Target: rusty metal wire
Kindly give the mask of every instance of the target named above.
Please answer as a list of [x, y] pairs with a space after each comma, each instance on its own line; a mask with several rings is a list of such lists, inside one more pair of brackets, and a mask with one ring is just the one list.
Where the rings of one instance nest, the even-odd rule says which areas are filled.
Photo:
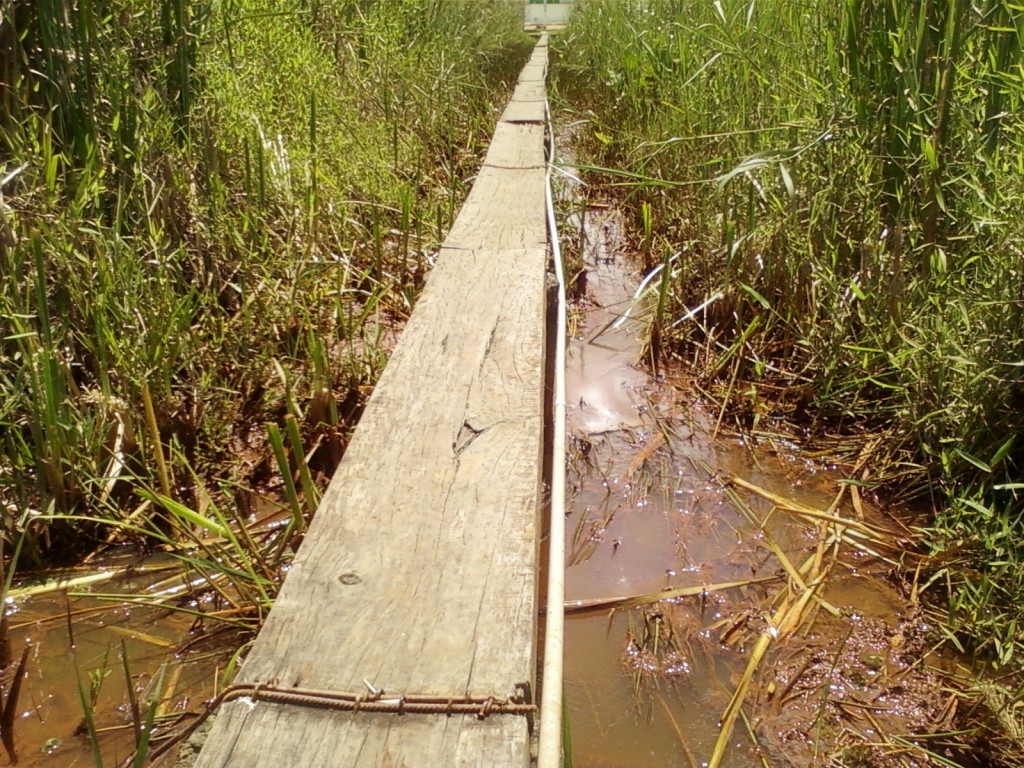
[[235, 701], [262, 702], [292, 705], [339, 711], [394, 714], [398, 715], [433, 714], [450, 716], [459, 715], [473, 715], [482, 720], [492, 715], [515, 715], [526, 717], [529, 733], [533, 732], [536, 706], [532, 701], [532, 691], [529, 682], [515, 685], [517, 695], [508, 698], [475, 696], [454, 696], [450, 697], [410, 694], [394, 695], [368, 685], [368, 692], [357, 694], [298, 688], [284, 688], [268, 683], [240, 683], [231, 686], [220, 693], [199, 716], [182, 731], [155, 749], [151, 754], [154, 759], [164, 754], [174, 745], [186, 739], [225, 702]]
[[448, 715], [471, 714], [482, 720], [491, 715], [515, 715], [532, 716], [536, 711], [536, 705], [528, 702], [526, 694], [510, 698], [468, 696], [446, 697], [409, 694], [405, 695], [389, 695], [381, 690], [358, 694], [341, 693], [297, 688], [282, 688], [268, 685], [247, 683], [235, 685], [222, 692], [214, 702], [214, 709], [224, 702], [242, 699], [313, 707], [341, 711], [404, 714], [443, 714]]

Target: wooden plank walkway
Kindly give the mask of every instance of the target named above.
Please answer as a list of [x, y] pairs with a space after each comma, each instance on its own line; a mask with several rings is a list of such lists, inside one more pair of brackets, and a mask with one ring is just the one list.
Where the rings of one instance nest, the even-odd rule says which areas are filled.
[[[542, 450], [547, 241], [544, 194], [544, 80], [547, 62], [546, 38], [541, 39], [499, 124], [485, 161], [335, 475], [271, 613], [240, 674], [237, 682], [365, 695], [368, 683], [390, 695], [513, 697], [522, 683], [535, 687]], [[530, 758], [528, 723], [523, 715], [372, 714], [242, 699], [223, 703], [198, 761], [199, 768], [316, 766], [528, 766]]]

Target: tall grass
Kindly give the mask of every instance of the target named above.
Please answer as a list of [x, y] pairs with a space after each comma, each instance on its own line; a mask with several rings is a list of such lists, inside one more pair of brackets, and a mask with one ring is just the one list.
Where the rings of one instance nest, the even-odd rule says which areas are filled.
[[797, 422], [813, 440], [841, 438], [867, 471], [856, 479], [927, 499], [937, 512], [927, 543], [950, 565], [952, 636], [1002, 663], [1020, 663], [1023, 649], [1017, 632], [1024, 589], [1022, 478], [1024, 403], [1021, 277], [1024, 252], [1024, 142], [1022, 138], [1024, 10], [1006, 0], [847, 0], [837, 3], [778, 0], [591, 0], [580, 4], [569, 31], [557, 41], [556, 78], [562, 97], [590, 121], [583, 139], [594, 174], [629, 191], [638, 238], [653, 209], [655, 249], [643, 238], [649, 268], [679, 250], [665, 318], [657, 321], [660, 344], [716, 380], [722, 413], [732, 413], [746, 428], [769, 429], [778, 421]]
[[[528, 52], [517, 5], [503, 0], [297, 0], [285, 4], [258, 0], [116, 0], [93, 2], [0, 0], [0, 430], [0, 508], [5, 539], [23, 541], [23, 565], [79, 552], [108, 537], [103, 521], [120, 524], [147, 498], [169, 518], [207, 505], [202, 488], [286, 485], [289, 507], [304, 515], [315, 505], [315, 478], [331, 474], [350, 426], [387, 357], [389, 334], [403, 322], [478, 162], [496, 113]], [[273, 481], [278, 466], [295, 475]]]

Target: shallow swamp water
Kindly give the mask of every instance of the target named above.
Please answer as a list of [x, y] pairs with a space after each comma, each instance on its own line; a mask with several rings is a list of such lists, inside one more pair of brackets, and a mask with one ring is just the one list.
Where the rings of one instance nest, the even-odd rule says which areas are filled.
[[[199, 608], [190, 602], [179, 562], [160, 554], [141, 561], [136, 550], [126, 548], [123, 554], [113, 553], [88, 566], [50, 575], [49, 581], [16, 585], [6, 603], [7, 638], [15, 663], [27, 648], [25, 671], [12, 728], [19, 766], [97, 766], [88, 735], [85, 712], [90, 710], [99, 743], [99, 760], [103, 766], [116, 766], [131, 758], [136, 742], [130, 701], [134, 698], [144, 721], [149, 700], [157, 700], [153, 714], [159, 731], [170, 733], [203, 710], [205, 701], [213, 697], [217, 672], [229, 663], [234, 650], [223, 635], [207, 635], [217, 622], [205, 623], [189, 612]], [[13, 666], [6, 673], [8, 692]]]
[[[581, 768], [624, 766], [706, 766], [713, 763], [721, 723], [730, 733], [722, 766], [924, 766], [962, 760], [966, 750], [945, 734], [955, 729], [959, 701], [944, 676], [955, 667], [919, 602], [900, 549], [909, 532], [901, 521], [870, 504], [854, 484], [844, 483], [854, 468], [832, 466], [807, 458], [784, 439], [762, 441], [716, 431], [718, 414], [698, 398], [679, 373], [653, 378], [643, 362], [641, 307], [629, 307], [639, 279], [627, 258], [622, 220], [614, 207], [601, 205], [584, 211], [581, 236], [584, 284], [567, 371], [568, 427], [572, 442], [567, 528], [566, 690], [574, 767]], [[607, 599], [686, 589], [691, 593], [637, 607], [619, 606]], [[579, 213], [569, 216], [563, 240], [582, 227]]]
[[[8, 759], [14, 749], [19, 765], [49, 767], [134, 765], [136, 747], [146, 732], [146, 765], [172, 765], [182, 740], [205, 715], [209, 703], [232, 676], [258, 621], [256, 605], [236, 601], [225, 573], [211, 575], [200, 565], [187, 566], [193, 560], [187, 550], [178, 557], [163, 551], [141, 553], [136, 545], [109, 543], [76, 567], [20, 577], [6, 595], [0, 643], [0, 685], [4, 698], [0, 726]], [[255, 543], [275, 542], [287, 526], [290, 514], [267, 495], [252, 492], [247, 505], [252, 513], [244, 518], [247, 537]], [[15, 692], [19, 661], [25, 670]], [[96, 734], [95, 749], [89, 732]]]

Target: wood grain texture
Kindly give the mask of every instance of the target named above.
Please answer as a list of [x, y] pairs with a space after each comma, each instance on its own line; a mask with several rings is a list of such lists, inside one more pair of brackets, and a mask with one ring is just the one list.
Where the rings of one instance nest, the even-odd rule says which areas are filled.
[[542, 124], [528, 124], [522, 125], [505, 122], [503, 117], [496, 127], [493, 139], [484, 161], [484, 167], [512, 169], [535, 169], [544, 167], [544, 157], [538, 158], [537, 146], [544, 143], [544, 128]]
[[[350, 693], [366, 691], [366, 681], [390, 694], [510, 697], [521, 683], [533, 684], [536, 664], [537, 578], [541, 492], [547, 241], [545, 219], [543, 126], [499, 122], [487, 156], [397, 346], [369, 402], [273, 608], [239, 676], [239, 681]], [[341, 713], [298, 706], [239, 700], [224, 704], [196, 765], [200, 768], [312, 766], [484, 766], [525, 768], [529, 761], [529, 734], [522, 716], [495, 715], [482, 722], [471, 716]]]
[[547, 66], [545, 62], [534, 62], [530, 61], [523, 69], [519, 77], [518, 82], [545, 82], [546, 76]]
[[544, 204], [545, 174], [543, 167], [518, 170], [485, 167], [480, 171], [474, 183], [472, 191], [450, 231], [445, 247], [465, 249], [488, 248], [500, 250], [508, 249], [546, 247], [547, 241]]
[[545, 102], [541, 101], [530, 101], [524, 102], [512, 101], [506, 107], [501, 117], [501, 123], [533, 123], [542, 124], [545, 120]]
[[[209, 738], [200, 759], [207, 765], [236, 765], [251, 768], [334, 768], [338, 766], [357, 768], [421, 768], [425, 766], [452, 766], [458, 768], [487, 768], [494, 766], [525, 768], [529, 765], [529, 736], [525, 719], [512, 716], [494, 716], [480, 722], [473, 716], [399, 716], [379, 714], [328, 712], [311, 712], [300, 707], [259, 702], [254, 705], [244, 701], [232, 701], [222, 707], [214, 730], [223, 729], [227, 738]], [[246, 736], [253, 733], [273, 734], [272, 738], [256, 739]]]
[[516, 683], [531, 680], [536, 521], [541, 439], [544, 248], [519, 251], [445, 248], [383, 375], [242, 674], [244, 682], [277, 681], [280, 685], [339, 691], [363, 691], [365, 679], [391, 693], [511, 695]]
[[524, 82], [519, 82], [513, 92], [512, 101], [544, 101], [546, 96], [544, 82], [526, 81]]

